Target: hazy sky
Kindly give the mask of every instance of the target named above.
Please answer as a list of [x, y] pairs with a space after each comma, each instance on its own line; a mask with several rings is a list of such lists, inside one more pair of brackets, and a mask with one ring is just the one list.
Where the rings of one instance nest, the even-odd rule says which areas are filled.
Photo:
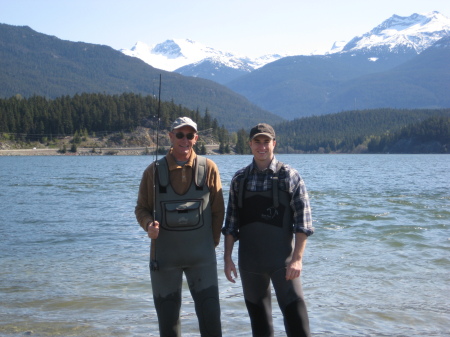
[[40, 0], [0, 0], [0, 23], [30, 27], [36, 31], [66, 40], [108, 45], [116, 49], [130, 49], [138, 40], [152, 45], [174, 38], [190, 39], [216, 49], [253, 57], [271, 53], [285, 53], [308, 54], [316, 50], [328, 50], [335, 41], [347, 41], [356, 36], [362, 35], [393, 15], [408, 16], [414, 13], [422, 13], [437, 11], [450, 18], [450, 0], [376, 0], [372, 1], [354, 0], [185, 0]]

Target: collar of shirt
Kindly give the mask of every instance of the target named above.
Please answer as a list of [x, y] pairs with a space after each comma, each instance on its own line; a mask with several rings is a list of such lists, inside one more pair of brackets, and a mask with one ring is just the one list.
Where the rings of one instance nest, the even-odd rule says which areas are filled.
[[[172, 154], [172, 151], [174, 150], [171, 149], [167, 156], [166, 156], [169, 168], [169, 171], [176, 170], [174, 169], [182, 168], [182, 166], [179, 166], [176, 161]], [[197, 156], [195, 152], [192, 150], [190, 158], [184, 166], [184, 167], [189, 166], [189, 167], [193, 167], [194, 161], [195, 160]]]
[[269, 171], [269, 169], [272, 173], [276, 171], [276, 169], [278, 161], [274, 156], [272, 159], [272, 160], [267, 168], [261, 171], [262, 170], [259, 170], [253, 158], [250, 169], [250, 172], [257, 171], [255, 172], [265, 173]]

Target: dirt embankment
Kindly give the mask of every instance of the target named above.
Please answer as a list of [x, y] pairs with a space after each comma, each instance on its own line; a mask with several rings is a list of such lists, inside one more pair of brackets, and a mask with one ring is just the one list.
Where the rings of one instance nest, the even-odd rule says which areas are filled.
[[[0, 156], [68, 156], [81, 155], [85, 156], [112, 155], [123, 155], [128, 156], [133, 155], [150, 155], [152, 150], [147, 147], [138, 147], [122, 148], [116, 147], [118, 148], [102, 148], [98, 149], [86, 148], [78, 148], [76, 153], [68, 151], [64, 153], [57, 149], [45, 148], [21, 149], [16, 149], [0, 150]], [[207, 155], [217, 155], [219, 147], [218, 145], [206, 145]]]
[[[80, 142], [77, 143], [75, 148], [76, 152], [72, 152], [74, 141], [73, 137], [66, 137], [54, 140], [45, 144], [39, 142], [29, 143], [0, 140], [0, 156], [41, 156], [50, 155], [54, 156], [69, 155], [82, 155], [86, 156], [101, 155], [147, 155], [153, 153], [156, 147], [156, 137], [153, 131], [146, 128], [141, 127], [130, 133], [118, 133], [100, 137], [82, 137]], [[199, 133], [199, 142], [205, 145], [207, 155], [218, 154], [219, 145], [208, 131]], [[159, 136], [159, 147], [162, 151], [170, 149], [170, 142], [167, 131], [162, 131]]]

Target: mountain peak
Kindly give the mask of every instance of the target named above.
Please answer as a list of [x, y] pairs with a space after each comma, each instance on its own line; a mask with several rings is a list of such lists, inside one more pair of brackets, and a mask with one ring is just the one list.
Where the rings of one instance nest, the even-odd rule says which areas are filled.
[[380, 24], [369, 32], [353, 39], [343, 47], [342, 52], [346, 52], [361, 51], [366, 52], [370, 51], [381, 52], [385, 51], [394, 52], [413, 52], [418, 54], [432, 45], [442, 37], [450, 35], [450, 19], [436, 11], [422, 14], [415, 13], [408, 17], [394, 15]]
[[149, 46], [142, 42], [137, 42], [130, 50], [122, 49], [121, 52], [129, 56], [137, 57], [154, 67], [168, 71], [175, 71], [180, 68], [190, 65], [195, 65], [207, 61], [217, 64], [221, 64], [230, 68], [248, 72], [261, 67], [268, 63], [272, 62], [287, 55], [281, 55], [277, 54], [271, 55], [266, 55], [256, 58], [251, 58], [227, 52], [220, 51], [189, 39], [169, 39], [154, 46]]
[[236, 56], [232, 54], [219, 51], [192, 40], [188, 39], [169, 39], [154, 46], [149, 46], [142, 42], [137, 42], [130, 50], [124, 49], [120, 50], [126, 55], [136, 57], [141, 59], [152, 66], [161, 69], [169, 71], [174, 71], [177, 69], [190, 64], [197, 63], [205, 59], [228, 59]]
[[180, 46], [173, 40], [166, 40], [165, 42], [158, 44], [150, 50], [150, 51], [157, 55], [165, 55], [171, 58], [184, 57], [184, 55], [182, 54]]

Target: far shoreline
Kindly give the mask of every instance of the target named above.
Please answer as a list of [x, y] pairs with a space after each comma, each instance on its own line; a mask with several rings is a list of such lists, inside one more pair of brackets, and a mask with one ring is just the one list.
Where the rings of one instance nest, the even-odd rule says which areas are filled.
[[[113, 147], [97, 148], [79, 147], [76, 152], [67, 151], [63, 153], [60, 149], [52, 148], [4, 149], [0, 149], [0, 157], [15, 156], [145, 156], [145, 155], [149, 156], [153, 155], [153, 149], [148, 147]], [[416, 155], [425, 154], [435, 154], [439, 155], [444, 154], [450, 154], [448, 153], [407, 153], [409, 152], [401, 153], [366, 153], [362, 152], [348, 153], [342, 153], [333, 152], [329, 153], [288, 153], [291, 154], [328, 154], [332, 155], [347, 154], [383, 154], [387, 155], [394, 154], [418, 154]], [[224, 155], [219, 152], [219, 145], [206, 145], [206, 155]], [[237, 155], [234, 151], [229, 153], [225, 153], [225, 155]], [[275, 154], [289, 154], [287, 153], [281, 153], [275, 152]], [[166, 153], [162, 153], [159, 155], [163, 155]]]
[[[6, 149], [0, 150], [0, 156], [105, 156], [109, 155], [126, 156], [153, 155], [153, 154], [148, 147], [118, 147], [116, 148], [113, 147], [109, 148], [99, 148], [94, 150], [91, 148], [78, 148], [76, 152], [67, 151], [63, 153], [58, 149], [44, 148], [22, 149]], [[219, 147], [216, 145], [206, 145], [207, 152], [206, 155], [221, 155], [217, 152]]]

